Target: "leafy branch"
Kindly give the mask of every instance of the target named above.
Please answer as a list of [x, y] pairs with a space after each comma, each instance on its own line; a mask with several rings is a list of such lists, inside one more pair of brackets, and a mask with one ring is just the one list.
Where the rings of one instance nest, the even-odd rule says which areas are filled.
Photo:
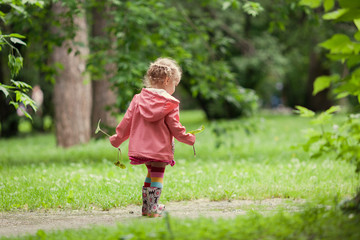
[[[338, 75], [326, 76], [320, 76], [315, 81], [313, 95], [315, 95], [323, 90], [332, 86], [337, 98], [343, 98], [350, 95], [358, 98], [360, 104], [360, 66], [358, 65], [360, 57], [360, 22], [359, 17], [360, 5], [360, 1], [338, 0], [340, 8], [334, 11], [330, 12], [335, 6], [335, 0], [329, 0], [325, 1], [319, 0], [301, 0], [300, 4], [313, 8], [317, 8], [323, 5], [325, 12], [323, 19], [328, 20], [353, 22], [357, 30], [354, 35], [353, 41], [349, 36], [342, 34], [336, 34], [319, 45], [329, 51], [328, 58], [335, 61], [339, 61], [347, 66], [350, 70], [348, 75], [342, 78]], [[360, 172], [360, 114], [350, 114], [347, 119], [340, 124], [341, 127], [334, 123], [332, 114], [340, 110], [340, 106], [334, 106], [317, 116], [312, 111], [297, 105], [298, 113], [303, 117], [310, 117], [315, 119], [311, 123], [315, 125], [320, 125], [320, 131], [312, 129], [309, 133], [308, 140], [303, 146], [304, 150], [312, 153], [312, 157], [318, 157], [327, 152], [335, 152], [338, 159], [342, 159], [350, 162], [356, 164], [356, 172]], [[333, 127], [327, 128], [332, 130], [325, 130], [328, 124], [333, 124]]]
[[[4, 47], [10, 48], [10, 53], [8, 56], [8, 65], [10, 72], [11, 77], [10, 81], [11, 85], [0, 83], [0, 91], [4, 94], [6, 98], [10, 98], [9, 104], [22, 111], [27, 118], [33, 119], [26, 110], [29, 105], [35, 112], [37, 109], [36, 104], [27, 94], [32, 88], [31, 86], [21, 81], [15, 81], [14, 79], [19, 73], [23, 66], [23, 58], [19, 50], [15, 46], [15, 44], [19, 44], [25, 46], [27, 44], [21, 39], [25, 39], [25, 36], [18, 34], [19, 33], [4, 34], [0, 31], [0, 51], [2, 51]], [[24, 9], [23, 10], [24, 3], [14, 3], [14, 1], [5, 1], [4, 4], [9, 4], [10, 7], [23, 14], [26, 15]], [[42, 7], [44, 1], [32, 1], [31, 3], [36, 5]], [[5, 22], [5, 18], [4, 18], [6, 14], [0, 11], [1, 20]]]
[[[319, 45], [329, 51], [327, 56], [330, 60], [339, 61], [344, 64], [349, 70], [349, 74], [342, 78], [338, 75], [326, 76], [321, 76], [316, 79], [314, 83], [314, 90], [313, 95], [333, 85], [333, 91], [338, 99], [350, 96], [357, 97], [360, 104], [360, 68], [359, 64], [360, 56], [360, 1], [346, 0], [301, 0], [299, 4], [315, 8], [322, 6], [326, 12], [323, 16], [323, 20], [332, 20], [338, 22], [352, 22], [355, 26], [356, 31], [352, 38], [344, 34], [336, 34]], [[315, 118], [311, 123], [321, 125], [321, 131], [312, 130], [307, 142], [303, 146], [305, 151], [312, 152], [312, 157], [318, 157], [327, 152], [335, 152], [337, 160], [344, 160], [356, 165], [356, 173], [360, 173], [360, 114], [352, 114], [348, 115], [346, 120], [337, 125], [334, 122], [332, 113], [340, 110], [340, 106], [332, 107]], [[353, 199], [341, 203], [341, 208], [346, 211], [356, 212], [360, 213], [360, 188], [357, 194]], [[303, 107], [297, 107], [301, 116], [308, 117], [314, 117], [316, 114]], [[332, 124], [332, 128], [326, 131], [324, 126]], [[332, 11], [335, 6], [340, 6], [334, 11]]]
[[[31, 86], [23, 82], [13, 80], [19, 73], [23, 66], [23, 59], [19, 51], [12, 43], [16, 44], [27, 45], [19, 38], [24, 38], [26, 37], [16, 33], [6, 35], [0, 35], [0, 51], [2, 50], [1, 46], [6, 45], [11, 48], [11, 52], [8, 56], [8, 65], [10, 70], [10, 74], [12, 79], [10, 81], [12, 85], [0, 84], [0, 91], [4, 94], [6, 98], [11, 98], [9, 104], [15, 107], [15, 109], [19, 109], [23, 112], [25, 116], [31, 119], [32, 118], [26, 109], [29, 105], [35, 112], [37, 109], [36, 104], [27, 94], [32, 88]], [[23, 106], [25, 107], [21, 107], [21, 103]]]

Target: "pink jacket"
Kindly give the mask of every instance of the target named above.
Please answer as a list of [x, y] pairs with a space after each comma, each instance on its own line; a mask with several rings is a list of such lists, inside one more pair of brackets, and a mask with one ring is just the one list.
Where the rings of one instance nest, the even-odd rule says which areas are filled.
[[121, 143], [130, 138], [128, 155], [137, 158], [148, 158], [156, 160], [164, 160], [169, 161], [173, 160], [173, 154], [172, 145], [174, 136], [179, 141], [192, 146], [195, 142], [195, 136], [187, 133], [185, 127], [183, 127], [179, 121], [179, 101], [162, 89], [143, 88], [140, 94], [135, 95], [124, 117], [116, 129], [116, 134], [110, 137], [111, 144], [115, 147], [119, 147]]

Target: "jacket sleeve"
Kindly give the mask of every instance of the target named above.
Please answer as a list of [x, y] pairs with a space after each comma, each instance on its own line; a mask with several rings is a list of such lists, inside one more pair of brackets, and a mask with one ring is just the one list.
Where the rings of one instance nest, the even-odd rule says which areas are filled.
[[123, 142], [129, 138], [130, 134], [131, 125], [133, 113], [134, 105], [134, 99], [133, 99], [123, 118], [119, 124], [116, 128], [116, 134], [112, 135], [109, 139], [111, 144], [115, 147], [118, 148]]
[[165, 117], [165, 121], [172, 135], [179, 141], [189, 145], [194, 145], [196, 139], [195, 135], [188, 133], [186, 133], [186, 127], [182, 126], [179, 120], [179, 107], [178, 107], [173, 110]]

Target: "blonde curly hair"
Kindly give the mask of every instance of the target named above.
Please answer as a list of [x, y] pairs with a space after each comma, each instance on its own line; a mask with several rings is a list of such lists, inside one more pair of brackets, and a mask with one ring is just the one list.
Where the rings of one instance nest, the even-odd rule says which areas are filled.
[[170, 58], [159, 58], [154, 61], [156, 62], [151, 63], [144, 78], [144, 85], [147, 87], [152, 87], [156, 86], [163, 85], [167, 77], [171, 80], [177, 83], [179, 83], [181, 79], [182, 71], [180, 67], [175, 60], [174, 60]]

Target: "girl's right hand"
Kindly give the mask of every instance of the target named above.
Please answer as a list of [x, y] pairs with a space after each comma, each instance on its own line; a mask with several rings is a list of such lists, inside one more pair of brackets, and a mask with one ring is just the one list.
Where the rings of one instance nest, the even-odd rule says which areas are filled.
[[119, 140], [121, 139], [117, 138], [117, 135], [116, 134], [114, 135], [110, 137], [109, 136], [109, 140], [112, 146], [116, 148], [118, 148], [120, 146], [120, 142]]

